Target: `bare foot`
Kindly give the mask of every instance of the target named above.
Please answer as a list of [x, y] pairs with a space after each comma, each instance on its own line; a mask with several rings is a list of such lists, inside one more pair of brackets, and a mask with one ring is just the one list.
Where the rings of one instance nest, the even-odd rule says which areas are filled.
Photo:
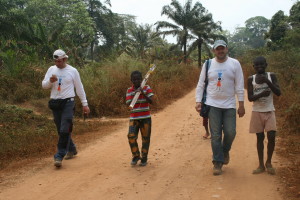
[[204, 136], [203, 134], [203, 139], [209, 139], [209, 134], [205, 134]]

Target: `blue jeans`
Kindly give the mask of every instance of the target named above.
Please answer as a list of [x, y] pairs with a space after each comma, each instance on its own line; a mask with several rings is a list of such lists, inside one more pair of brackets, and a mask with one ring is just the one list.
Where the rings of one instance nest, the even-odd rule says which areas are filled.
[[[213, 163], [218, 162], [224, 162], [224, 153], [228, 153], [230, 150], [234, 139], [236, 134], [236, 109], [232, 108], [228, 109], [216, 108], [217, 107], [212, 107], [210, 108], [209, 117], [209, 124], [211, 135], [211, 143], [213, 154]], [[223, 141], [222, 139], [222, 131], [224, 134]]]
[[68, 151], [69, 152], [76, 152], [76, 147], [72, 140], [71, 136], [73, 124], [73, 118], [75, 103], [74, 98], [68, 100], [65, 105], [63, 109], [64, 110], [52, 110], [54, 118], [54, 120], [57, 130], [59, 137], [57, 147], [57, 152], [54, 156], [55, 160], [56, 159], [62, 160]]

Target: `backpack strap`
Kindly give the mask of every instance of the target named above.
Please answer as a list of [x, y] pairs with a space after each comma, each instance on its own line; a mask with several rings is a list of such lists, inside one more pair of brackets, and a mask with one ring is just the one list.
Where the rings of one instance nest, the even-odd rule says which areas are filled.
[[205, 84], [204, 90], [203, 94], [203, 97], [201, 102], [204, 103], [206, 102], [207, 89], [208, 83], [208, 71], [210, 67], [211, 63], [211, 59], [207, 59], [209, 60], [206, 60], [205, 65], [206, 70], [205, 75], [206, 73], [205, 78], [205, 82], [204, 80]]
[[206, 66], [205, 64], [206, 70], [205, 85], [205, 90], [207, 88], [208, 82], [208, 71], [210, 67], [211, 61], [211, 59], [207, 59], [209, 60], [206, 60]]

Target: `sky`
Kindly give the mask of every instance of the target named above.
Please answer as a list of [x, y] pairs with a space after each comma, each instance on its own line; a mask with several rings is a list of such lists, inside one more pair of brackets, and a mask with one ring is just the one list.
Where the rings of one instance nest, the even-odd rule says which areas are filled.
[[[245, 26], [244, 22], [248, 19], [252, 17], [259, 16], [263, 16], [268, 19], [271, 19], [276, 12], [280, 10], [284, 11], [285, 15], [289, 15], [289, 11], [292, 6], [297, 0], [200, 0], [200, 2], [212, 15], [215, 22], [220, 21], [223, 23], [221, 25], [224, 30], [229, 30], [232, 34], [237, 26], [241, 27]], [[111, 9], [114, 12], [120, 14], [130, 14], [136, 16], [136, 22], [139, 24], [153, 24], [158, 21], [171, 21], [165, 16], [161, 16], [162, 7], [166, 5], [170, 5], [171, 0], [110, 0], [112, 6]], [[186, 0], [177, 0], [183, 5], [186, 3]], [[193, 0], [192, 5], [194, 5], [197, 0]]]

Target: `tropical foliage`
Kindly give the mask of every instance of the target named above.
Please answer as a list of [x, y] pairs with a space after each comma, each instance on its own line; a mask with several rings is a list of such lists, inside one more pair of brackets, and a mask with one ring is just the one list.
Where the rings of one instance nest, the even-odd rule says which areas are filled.
[[[79, 69], [85, 89], [88, 95], [92, 116], [99, 117], [111, 115], [122, 115], [128, 111], [124, 105], [124, 91], [130, 84], [129, 75], [131, 71], [137, 69], [145, 73], [149, 63], [156, 62], [159, 66], [156, 75], [151, 78], [151, 85], [155, 91], [157, 104], [153, 108], [158, 109], [165, 106], [171, 100], [179, 97], [195, 85], [200, 70], [188, 64], [197, 59], [199, 67], [204, 59], [210, 57], [211, 44], [216, 39], [221, 38], [228, 42], [230, 56], [239, 58], [242, 63], [246, 77], [252, 73], [252, 60], [255, 56], [262, 55], [266, 57], [269, 63], [268, 70], [277, 73], [282, 90], [282, 97], [276, 100], [277, 111], [279, 118], [279, 135], [283, 135], [282, 140], [287, 140], [284, 150], [289, 155], [296, 155], [291, 159], [296, 173], [300, 170], [299, 158], [299, 122], [300, 104], [299, 100], [300, 32], [300, 2], [298, 1], [291, 7], [289, 15], [285, 15], [283, 11], [275, 12], [271, 19], [260, 16], [255, 16], [246, 20], [244, 26], [239, 27], [232, 33], [222, 29], [220, 22], [215, 22], [212, 15], [203, 6], [199, 1], [186, 0], [184, 4], [180, 4], [178, 0], [172, 0], [170, 5], [164, 5], [161, 14], [167, 16], [170, 21], [158, 21], [155, 25], [143, 24], [136, 24], [134, 16], [111, 12], [112, 3], [108, 0], [0, 0], [0, 107], [1, 113], [0, 140], [0, 154], [1, 160], [9, 161], [14, 158], [21, 158], [25, 155], [41, 155], [40, 151], [45, 152], [45, 140], [52, 141], [54, 134], [49, 134], [53, 128], [48, 118], [37, 116], [31, 111], [6, 104], [31, 104], [38, 113], [49, 114], [46, 105], [49, 93], [41, 89], [40, 84], [47, 69], [52, 63], [51, 54], [56, 48], [64, 48], [70, 57], [69, 62]], [[165, 40], [166, 35], [174, 36], [178, 40], [174, 45]], [[299, 182], [299, 172], [292, 177]], [[288, 184], [293, 183], [293, 179], [287, 179]], [[81, 109], [77, 104], [77, 113]], [[41, 137], [35, 137], [42, 133]], [[183, 60], [186, 64], [182, 65]]]
[[[198, 40], [198, 44], [202, 43], [200, 34], [201, 30], [203, 35], [205, 31], [212, 32], [211, 28], [213, 28], [208, 26], [214, 25], [213, 23], [211, 14], [208, 13], [201, 3], [197, 1], [193, 7], [192, 0], [188, 0], [185, 5], [182, 6], [177, 0], [172, 0], [171, 4], [163, 7], [161, 14], [166, 16], [174, 22], [174, 23], [169, 22], [165, 21], [159, 21], [155, 24], [157, 24], [157, 30], [160, 30], [160, 34], [165, 35], [172, 35], [177, 37], [177, 43], [183, 50], [183, 59], [185, 63], [188, 55], [187, 52], [188, 41], [198, 36], [198, 39], [200, 35], [200, 40]], [[191, 31], [193, 30], [197, 36], [192, 36]], [[205, 26], [206, 30], [202, 30]]]
[[198, 66], [200, 67], [202, 63], [202, 46], [204, 45], [206, 52], [211, 57], [211, 53], [209, 44], [213, 44], [214, 40], [218, 39], [222, 39], [226, 40], [226, 38], [221, 35], [220, 32], [222, 29], [220, 23], [220, 22], [215, 23], [213, 20], [212, 15], [208, 13], [204, 8], [201, 13], [200, 12], [198, 17], [193, 19], [194, 22], [192, 27], [190, 27], [192, 35], [191, 38], [192, 38], [192, 42], [189, 49], [189, 54], [194, 50], [197, 48], [198, 52]]
[[[109, 0], [35, 0], [1, 0], [0, 3], [0, 36], [1, 40], [0, 47], [0, 62], [6, 68], [15, 69], [19, 67], [12, 67], [13, 61], [8, 59], [17, 57], [24, 62], [24, 65], [34, 62], [47, 62], [51, 57], [52, 52], [59, 47], [65, 49], [70, 56], [70, 61], [78, 66], [82, 67], [87, 63], [91, 61], [102, 62], [105, 60], [114, 60], [119, 56], [125, 53], [135, 58], [142, 59], [158, 60], [166, 59], [182, 61], [186, 61], [194, 50], [198, 48], [198, 62], [201, 63], [202, 51], [203, 47], [208, 50], [209, 46], [217, 36], [221, 29], [220, 22], [214, 23], [212, 16], [198, 1], [193, 5], [191, 0], [182, 5], [177, 0], [173, 0], [170, 5], [167, 5], [162, 8], [162, 15], [167, 15], [174, 23], [160, 21], [156, 23], [157, 27], [147, 24], [136, 24], [134, 16], [113, 13], [110, 8], [112, 6]], [[177, 36], [177, 44], [170, 44], [160, 36], [171, 35]]]

